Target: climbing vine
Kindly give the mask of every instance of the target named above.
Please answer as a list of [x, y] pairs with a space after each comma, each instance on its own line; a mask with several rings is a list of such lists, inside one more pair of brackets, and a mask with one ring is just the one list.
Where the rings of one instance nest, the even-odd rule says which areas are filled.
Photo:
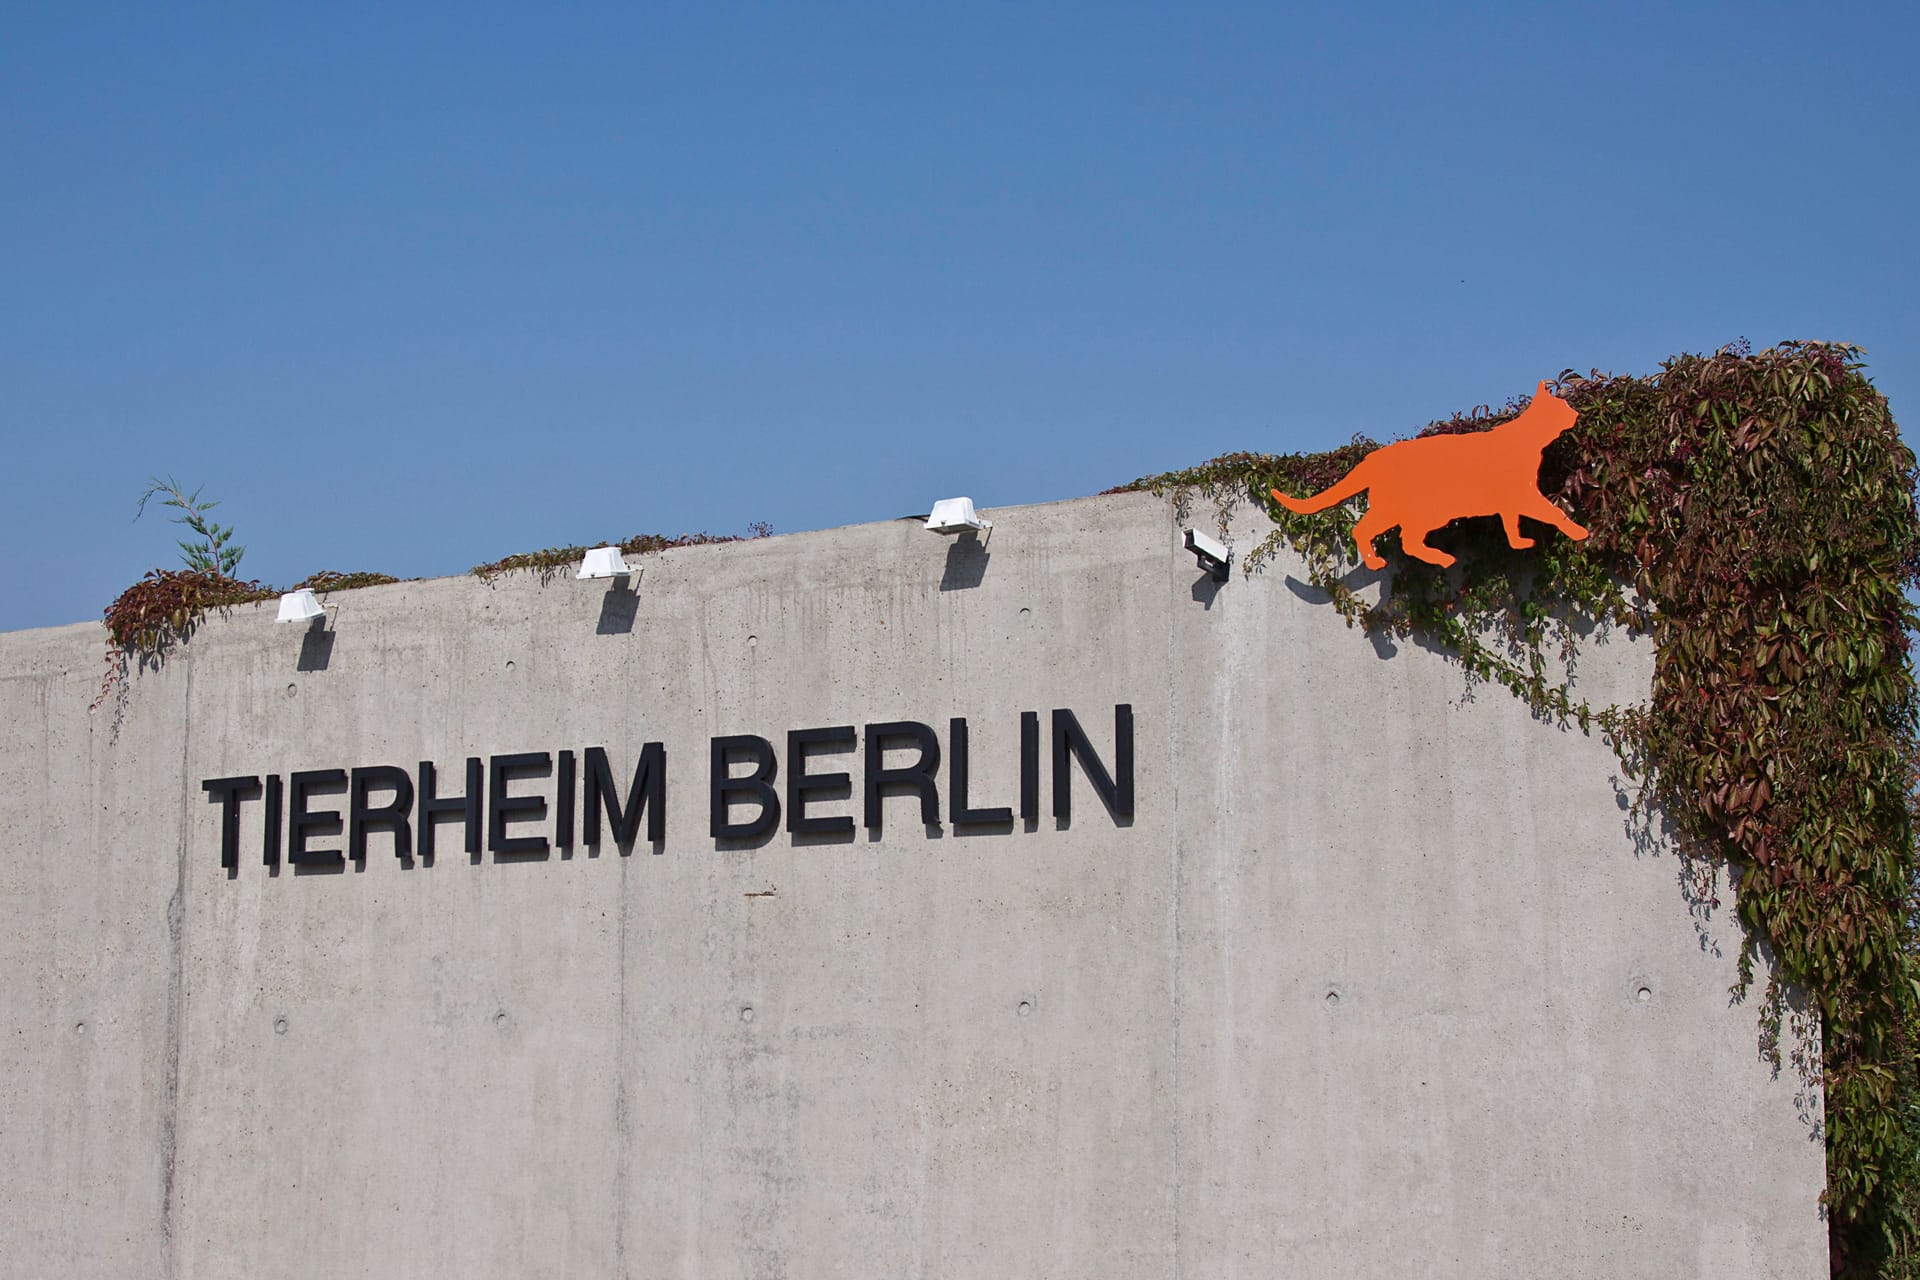
[[209, 611], [270, 598], [276, 593], [256, 581], [243, 581], [202, 569], [166, 570], [154, 568], [120, 594], [103, 612], [109, 636], [103, 682], [93, 704], [96, 708], [117, 690], [124, 693], [130, 663], [159, 665], [175, 646], [185, 641]]
[[320, 594], [398, 583], [400, 579], [391, 575], [377, 572], [351, 572], [345, 573], [323, 570], [310, 575], [295, 584], [291, 590], [310, 589]]
[[[1777, 1065], [1796, 992], [1818, 1018], [1818, 1045], [1796, 1065], [1824, 1089], [1829, 1243], [1836, 1275], [1914, 1275], [1920, 1193], [1920, 1113], [1915, 1034], [1920, 1005], [1920, 955], [1915, 954], [1917, 698], [1908, 647], [1920, 570], [1914, 460], [1853, 346], [1797, 341], [1754, 353], [1742, 343], [1709, 356], [1677, 356], [1648, 378], [1563, 374], [1554, 387], [1581, 416], [1544, 455], [1539, 486], [1592, 532], [1585, 543], [1545, 534], [1532, 551], [1511, 550], [1496, 520], [1467, 520], [1429, 538], [1460, 559], [1449, 571], [1403, 556], [1392, 533], [1378, 541], [1389, 566], [1373, 603], [1354, 590], [1350, 508], [1298, 516], [1270, 500], [1270, 487], [1299, 496], [1327, 488], [1376, 445], [1365, 438], [1324, 454], [1279, 456], [1240, 453], [1126, 486], [1229, 506], [1250, 501], [1272, 518], [1273, 531], [1244, 558], [1249, 572], [1290, 546], [1342, 615], [1366, 632], [1437, 639], [1475, 677], [1503, 684], [1542, 717], [1607, 737], [1647, 812], [1663, 816], [1704, 893], [1720, 869], [1731, 881], [1744, 934], [1736, 993], [1749, 992], [1761, 954], [1772, 960], [1760, 1003], [1763, 1044]], [[1651, 632], [1656, 662], [1650, 698], [1641, 706], [1590, 708], [1567, 677], [1583, 624]], [[1488, 430], [1519, 412], [1516, 404], [1432, 424], [1421, 435]]]

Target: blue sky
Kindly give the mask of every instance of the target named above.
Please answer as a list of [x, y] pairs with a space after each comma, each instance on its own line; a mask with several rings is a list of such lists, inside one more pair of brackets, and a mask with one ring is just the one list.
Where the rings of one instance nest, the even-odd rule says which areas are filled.
[[966, 492], [985, 508], [1071, 497], [1234, 449], [1316, 450], [1504, 399], [1567, 367], [1646, 373], [1674, 352], [1800, 336], [1858, 341], [1910, 436], [1920, 420], [1920, 275], [1916, 270], [1920, 5], [1145, 6], [1079, 6], [11, 6], [0, 12], [0, 421], [13, 483], [0, 511], [0, 630], [88, 620], [149, 566], [175, 564], [174, 526], [133, 509], [152, 473], [203, 486], [249, 548], [241, 573], [284, 584], [320, 568], [439, 576], [518, 550], [655, 532], [812, 529], [926, 511], [935, 498]]

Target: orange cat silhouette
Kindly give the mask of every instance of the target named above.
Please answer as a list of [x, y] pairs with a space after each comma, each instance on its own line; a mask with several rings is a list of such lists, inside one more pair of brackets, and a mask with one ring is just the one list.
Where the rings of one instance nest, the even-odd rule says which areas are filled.
[[1529, 406], [1513, 420], [1485, 432], [1424, 437], [1384, 446], [1367, 455], [1342, 480], [1311, 498], [1296, 499], [1273, 488], [1272, 497], [1291, 511], [1304, 514], [1322, 511], [1366, 490], [1369, 507], [1352, 532], [1366, 567], [1380, 570], [1386, 562], [1374, 552], [1374, 539], [1398, 525], [1404, 552], [1440, 567], [1452, 566], [1456, 558], [1425, 543], [1425, 535], [1460, 517], [1499, 515], [1511, 547], [1523, 549], [1535, 544], [1519, 534], [1522, 515], [1554, 526], [1578, 542], [1589, 535], [1538, 490], [1538, 474], [1544, 448], [1574, 424], [1577, 414], [1564, 400], [1549, 393], [1543, 380]]

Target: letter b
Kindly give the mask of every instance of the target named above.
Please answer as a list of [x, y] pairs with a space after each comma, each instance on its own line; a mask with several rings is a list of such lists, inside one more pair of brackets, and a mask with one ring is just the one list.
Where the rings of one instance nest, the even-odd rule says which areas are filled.
[[[752, 840], [767, 836], [777, 828], [781, 814], [781, 805], [773, 783], [777, 774], [777, 762], [773, 746], [767, 739], [752, 735], [714, 737], [711, 742], [710, 825], [712, 838]], [[729, 822], [729, 807], [735, 797], [758, 804], [759, 812], [752, 820], [742, 823]], [[750, 757], [755, 765], [754, 773], [739, 777], [730, 776], [730, 760], [736, 753]]]

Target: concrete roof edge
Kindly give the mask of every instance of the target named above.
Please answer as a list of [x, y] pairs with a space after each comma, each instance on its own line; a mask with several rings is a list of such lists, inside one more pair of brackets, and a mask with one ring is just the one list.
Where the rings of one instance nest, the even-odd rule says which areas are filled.
[[[850, 530], [925, 518], [925, 513], [879, 520], [861, 521], [822, 528], [772, 534], [764, 538], [753, 538], [667, 548], [661, 551], [642, 553], [640, 559], [683, 553], [734, 553], [761, 543], [833, 536]], [[1159, 499], [1141, 490], [1118, 494], [1101, 494], [1031, 503], [998, 506], [982, 505], [978, 509], [984, 514], [1021, 512], [1112, 500]], [[330, 595], [364, 597], [362, 593], [390, 591], [465, 578], [479, 580], [470, 569], [461, 572], [406, 579], [395, 583], [353, 588]], [[44, 637], [85, 629], [101, 632], [104, 623], [96, 619], [0, 631], [0, 637]], [[499, 576], [505, 577], [539, 570], [509, 570]], [[330, 593], [319, 591], [321, 598], [328, 598]], [[257, 607], [264, 607], [272, 602], [258, 602]]]

